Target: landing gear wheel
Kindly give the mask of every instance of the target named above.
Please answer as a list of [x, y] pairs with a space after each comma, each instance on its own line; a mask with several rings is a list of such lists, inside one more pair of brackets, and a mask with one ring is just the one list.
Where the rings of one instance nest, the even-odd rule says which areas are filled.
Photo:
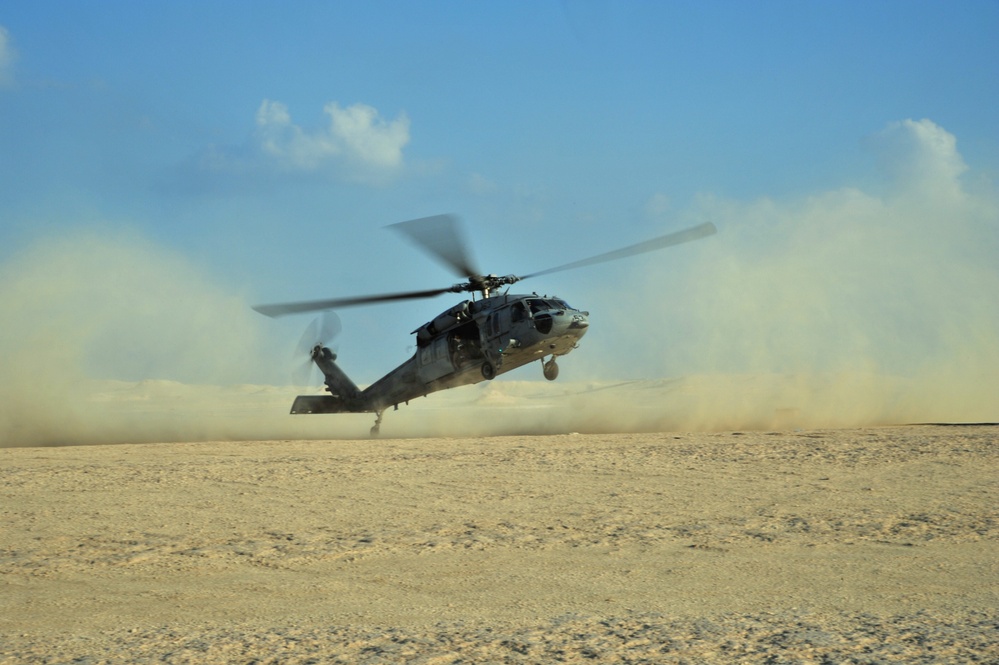
[[380, 426], [382, 419], [382, 412], [378, 411], [376, 414], [376, 419], [375, 423], [370, 430], [370, 436], [375, 437], [379, 436], [380, 432]]
[[554, 381], [558, 376], [559, 372], [559, 368], [554, 357], [549, 362], [543, 362], [543, 373], [545, 378], [550, 381]]
[[496, 374], [495, 369], [491, 363], [485, 362], [481, 367], [481, 372], [483, 377], [487, 380], [491, 380], [495, 378]]

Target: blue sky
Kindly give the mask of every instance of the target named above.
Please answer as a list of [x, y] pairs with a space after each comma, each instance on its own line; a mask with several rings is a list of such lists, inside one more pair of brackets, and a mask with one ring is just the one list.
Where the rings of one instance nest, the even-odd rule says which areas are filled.
[[[736, 322], [718, 316], [732, 304], [714, 299], [732, 286], [773, 287], [749, 268], [761, 262], [779, 269], [780, 283], [808, 283], [796, 271], [838, 254], [848, 232], [868, 238], [930, 238], [946, 219], [954, 251], [937, 255], [905, 240], [865, 252], [903, 252], [896, 263], [911, 271], [922, 260], [975, 267], [954, 292], [988, 287], [995, 278], [988, 250], [996, 249], [995, 180], [999, 170], [999, 2], [436, 2], [156, 2], [40, 2], [11, 3], [0, 11], [0, 253], [8, 283], [5, 301], [29, 330], [58, 329], [60, 339], [82, 340], [77, 360], [98, 378], [281, 382], [289, 351], [310, 318], [270, 321], [248, 310], [250, 304], [436, 287], [454, 283], [454, 277], [381, 226], [407, 219], [453, 211], [466, 221], [479, 264], [489, 273], [532, 272], [710, 219], [720, 227], [717, 237], [630, 262], [547, 277], [522, 289], [555, 292], [595, 315], [585, 348], [563, 362], [563, 376], [579, 379], [707, 371], [788, 371], [788, 355], [754, 352], [789, 325], [806, 369], [829, 369], [829, 360], [865, 358], [885, 371], [910, 371], [913, 363], [891, 360], [900, 331], [934, 329], [933, 320], [901, 311], [886, 332], [874, 328], [850, 345], [819, 343], [815, 320], [774, 315], [811, 296], [789, 292], [781, 303], [762, 303]], [[413, 329], [454, 303], [441, 299], [344, 311], [340, 348], [344, 366], [363, 384], [405, 359]], [[935, 334], [914, 336], [907, 358], [954, 351]], [[831, 288], [841, 275], [820, 283], [824, 311], [858, 312]], [[939, 205], [922, 200], [930, 180], [957, 187], [961, 196]], [[917, 311], [954, 295], [923, 290], [902, 296]], [[883, 313], [899, 294], [880, 293], [865, 308]], [[914, 210], [910, 227], [879, 227]], [[990, 309], [974, 313], [984, 329], [998, 320]], [[7, 349], [19, 348], [21, 335], [7, 334]]]

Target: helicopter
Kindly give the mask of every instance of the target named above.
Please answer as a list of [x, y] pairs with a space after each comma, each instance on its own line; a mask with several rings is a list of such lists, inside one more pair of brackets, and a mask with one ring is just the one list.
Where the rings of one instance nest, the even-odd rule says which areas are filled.
[[[326, 395], [298, 395], [291, 408], [291, 414], [372, 413], [377, 417], [370, 434], [377, 437], [385, 410], [438, 391], [487, 381], [529, 363], [540, 361], [544, 378], [555, 381], [560, 370], [556, 360], [574, 350], [589, 328], [589, 312], [573, 308], [562, 298], [536, 294], [509, 294], [509, 287], [522, 280], [623, 258], [695, 240], [717, 233], [714, 224], [707, 222], [609, 252], [521, 276], [485, 274], [474, 265], [457, 218], [449, 213], [397, 223], [386, 227], [402, 234], [465, 281], [443, 288], [330, 299], [258, 305], [252, 309], [271, 318], [306, 312], [324, 311], [321, 324], [318, 318], [304, 334], [300, 345], [323, 374]], [[416, 336], [416, 349], [412, 357], [364, 389], [359, 388], [336, 363], [337, 356], [325, 343], [339, 332], [340, 325], [332, 310], [346, 307], [434, 297], [447, 293], [467, 293], [471, 295], [411, 332]]]

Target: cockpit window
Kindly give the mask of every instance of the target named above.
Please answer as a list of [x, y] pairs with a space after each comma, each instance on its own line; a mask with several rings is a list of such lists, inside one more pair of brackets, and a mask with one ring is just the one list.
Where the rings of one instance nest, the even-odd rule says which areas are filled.
[[533, 315], [542, 311], [572, 309], [564, 300], [554, 298], [544, 299], [538, 298], [528, 299], [527, 303]]
[[520, 302], [515, 302], [511, 307], [511, 322], [516, 323], [524, 320], [526, 313], [524, 303]]

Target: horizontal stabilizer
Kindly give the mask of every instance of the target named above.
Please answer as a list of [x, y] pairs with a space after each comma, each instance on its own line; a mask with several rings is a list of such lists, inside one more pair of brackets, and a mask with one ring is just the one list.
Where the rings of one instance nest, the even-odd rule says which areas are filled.
[[318, 395], [304, 396], [297, 396], [290, 411], [291, 414], [318, 414], [341, 413], [345, 411], [342, 406], [342, 403], [331, 395]]

